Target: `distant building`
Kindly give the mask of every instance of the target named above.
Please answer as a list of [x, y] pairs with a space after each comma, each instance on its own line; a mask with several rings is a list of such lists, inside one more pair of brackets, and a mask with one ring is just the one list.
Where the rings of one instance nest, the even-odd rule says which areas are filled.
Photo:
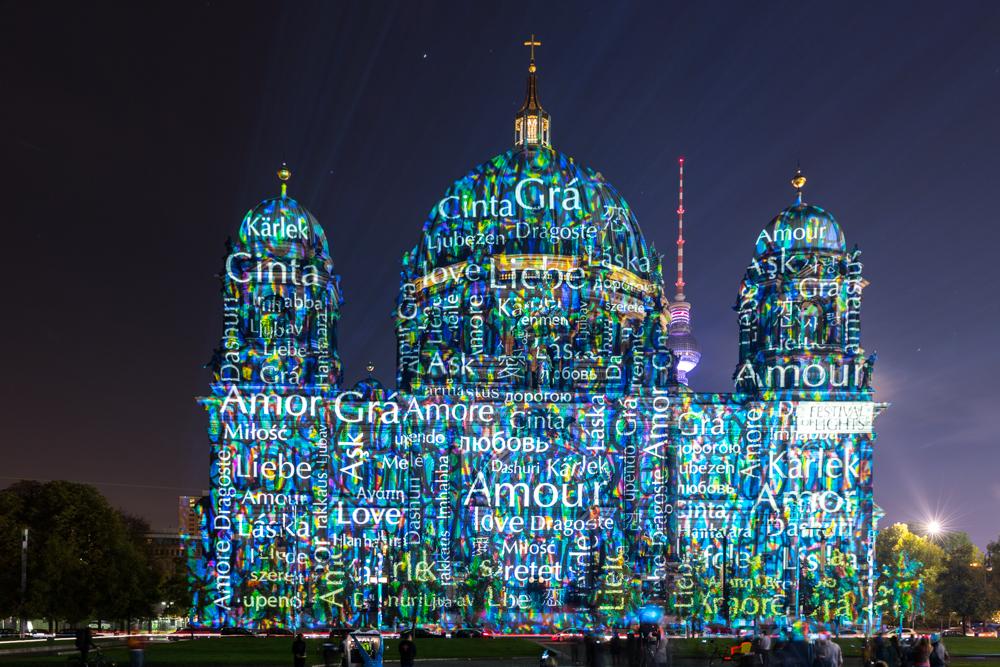
[[147, 547], [150, 559], [162, 572], [168, 572], [172, 570], [175, 564], [175, 559], [182, 556], [181, 539], [177, 532], [172, 531], [168, 528], [163, 531], [146, 533]]
[[[189, 544], [193, 546], [194, 552], [190, 557], [201, 558], [202, 554], [200, 539], [201, 535], [200, 516], [198, 509], [199, 503], [203, 500], [203, 496], [179, 496], [179, 511], [178, 536], [180, 545]], [[210, 495], [205, 491], [204, 496]]]
[[202, 500], [202, 496], [179, 496], [179, 512], [178, 533], [181, 537], [194, 536], [200, 536], [200, 519], [197, 510], [197, 503]]

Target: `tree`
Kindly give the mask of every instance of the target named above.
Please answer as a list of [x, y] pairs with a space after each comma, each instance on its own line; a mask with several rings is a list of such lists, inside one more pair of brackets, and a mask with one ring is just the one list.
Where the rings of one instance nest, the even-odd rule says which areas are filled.
[[852, 555], [836, 549], [832, 549], [828, 552], [820, 551], [818, 562], [807, 560], [800, 567], [798, 594], [799, 609], [802, 616], [809, 617], [823, 623], [833, 623], [837, 625], [858, 620], [858, 611], [860, 582]]
[[768, 577], [765, 572], [762, 558], [758, 555], [750, 559], [746, 578], [735, 579], [731, 584], [732, 596], [731, 605], [735, 615], [752, 618], [756, 624], [760, 618], [769, 616], [774, 613], [774, 599], [784, 594], [779, 583], [772, 577]]
[[48, 619], [50, 626], [59, 621], [82, 622], [105, 611], [105, 618], [129, 618], [139, 597], [156, 595], [157, 582], [147, 574], [148, 567], [133, 525], [119, 512], [113, 509], [95, 487], [62, 481], [45, 483], [21, 481], [0, 492], [0, 591], [0, 605], [4, 612], [16, 613], [20, 599], [20, 539], [13, 540], [24, 528], [29, 528], [27, 615]]
[[689, 624], [692, 629], [706, 622], [713, 622], [718, 614], [723, 611], [721, 577], [717, 576], [710, 576], [707, 557], [695, 549], [691, 547], [685, 554], [678, 570], [678, 574], [671, 598], [669, 608], [684, 622]]
[[502, 578], [496, 575], [502, 571], [502, 565], [494, 560], [488, 560], [481, 555], [474, 557], [464, 578], [459, 583], [458, 589], [461, 595], [465, 596], [469, 602], [465, 610], [466, 622], [471, 624], [476, 622], [479, 616], [485, 618], [486, 605], [502, 597]]
[[101, 596], [112, 584], [112, 552], [122, 536], [122, 528], [117, 515], [97, 489], [87, 485], [54, 481], [43, 485], [35, 482], [22, 482], [11, 486], [4, 492], [20, 495], [23, 500], [21, 519], [30, 530], [28, 569], [28, 614], [49, 619], [50, 625], [60, 620], [75, 623], [85, 620], [95, 613]]
[[160, 587], [162, 601], [166, 603], [164, 614], [170, 616], [187, 616], [194, 603], [192, 591], [189, 580], [190, 570], [188, 558], [182, 556], [174, 559], [174, 565], [170, 572], [164, 577]]
[[[923, 609], [940, 611], [941, 605], [936, 583], [943, 568], [943, 563], [946, 553], [944, 549], [929, 539], [911, 532], [907, 524], [898, 523], [888, 528], [880, 530], [876, 540], [876, 567], [879, 577], [875, 590], [885, 590], [878, 597], [885, 601], [891, 598], [895, 601], [888, 605], [892, 613], [913, 616]], [[910, 588], [904, 591], [899, 589], [900, 581], [910, 581]], [[900, 625], [904, 624], [904, 617], [898, 617]], [[907, 604], [901, 604], [903, 597], [907, 597]], [[909, 601], [911, 595], [917, 596]]]
[[132, 620], [145, 620], [155, 616], [155, 607], [160, 596], [160, 585], [162, 576], [158, 569], [151, 564], [145, 548], [135, 544], [126, 536], [122, 536], [110, 555], [109, 570], [113, 576], [101, 597], [98, 608], [101, 617], [123, 620], [130, 630]]
[[981, 564], [981, 556], [977, 548], [970, 543], [957, 543], [946, 558], [944, 568], [939, 578], [938, 587], [944, 609], [961, 617], [964, 631], [968, 621], [988, 613], [993, 605], [992, 595], [986, 583], [984, 568]]
[[21, 518], [24, 511], [22, 498], [15, 494], [0, 492], [0, 617], [5, 618], [19, 615], [21, 603], [21, 537], [23, 529], [27, 527]]
[[877, 603], [880, 609], [893, 615], [903, 624], [903, 619], [908, 615], [912, 617], [921, 612], [924, 587], [920, 572], [923, 568], [923, 563], [909, 558], [902, 549], [896, 551], [896, 559], [879, 572], [879, 585], [877, 591]]
[[146, 536], [150, 531], [149, 522], [142, 518], [118, 509], [118, 514], [123, 531], [113, 549], [111, 567], [114, 571], [113, 582], [102, 599], [104, 616], [126, 620], [126, 627], [130, 627], [131, 621], [149, 619], [155, 616], [155, 608], [161, 596], [160, 588], [163, 576], [153, 562], [150, 543]]
[[958, 550], [972, 545], [971, 539], [966, 532], [962, 531], [946, 532], [941, 539], [942, 545], [945, 555], [950, 555]]

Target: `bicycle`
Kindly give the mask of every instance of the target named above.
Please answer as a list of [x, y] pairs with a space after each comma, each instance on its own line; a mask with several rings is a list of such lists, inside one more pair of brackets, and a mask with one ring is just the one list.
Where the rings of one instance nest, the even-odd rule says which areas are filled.
[[100, 649], [96, 649], [90, 652], [87, 662], [85, 666], [80, 655], [75, 655], [68, 657], [65, 663], [65, 667], [118, 667], [116, 661], [109, 657], [103, 655]]
[[640, 648], [639, 662], [638, 667], [655, 667], [657, 663], [656, 662], [654, 648], [647, 645]]
[[709, 667], [713, 667], [716, 660], [724, 661], [729, 655], [726, 649], [713, 639], [709, 641], [713, 648], [713, 651], [709, 658]]

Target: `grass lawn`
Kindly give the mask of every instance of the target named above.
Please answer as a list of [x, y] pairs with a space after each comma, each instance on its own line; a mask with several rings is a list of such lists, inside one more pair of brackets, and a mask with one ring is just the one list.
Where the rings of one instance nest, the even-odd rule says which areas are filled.
[[[972, 655], [1000, 655], [1000, 638], [988, 638], [957, 637], [943, 639], [949, 652], [953, 657]], [[726, 651], [737, 642], [731, 639], [671, 638], [670, 643], [675, 657], [684, 658], [709, 658], [714, 648], [713, 641], [722, 646]], [[843, 638], [834, 640], [842, 647], [842, 652], [845, 657], [857, 657], [861, 655], [860, 649], [862, 645], [862, 638]], [[953, 661], [951, 667], [958, 667], [958, 663]]]
[[[414, 640], [418, 649], [417, 659], [426, 658], [471, 658], [476, 657], [491, 658], [540, 657], [545, 648], [534, 641], [516, 638], [478, 639], [455, 639], [425, 638]], [[383, 655], [389, 660], [398, 661], [399, 655], [397, 647], [399, 640], [389, 638]]]
[[735, 644], [734, 640], [721, 638], [669, 638], [669, 645], [674, 657], [683, 658], [709, 658], [712, 654], [714, 649], [717, 645], [722, 647], [728, 653], [730, 647]]
[[943, 640], [948, 651], [952, 656], [961, 655], [979, 655], [1000, 654], [1000, 638], [977, 637], [948, 637]]
[[[167, 642], [150, 642], [146, 648], [146, 666], [151, 667], [181, 667], [192, 666], [207, 667], [237, 665], [250, 667], [292, 665], [291, 638], [252, 638], [226, 637]], [[544, 649], [533, 641], [513, 638], [489, 639], [450, 639], [426, 638], [415, 640], [418, 652], [417, 658], [518, 657], [539, 657]], [[0, 663], [5, 667], [56, 667], [64, 664], [67, 656], [17, 659], [3, 659]], [[307, 665], [323, 664], [322, 647], [324, 639], [307, 640], [308, 652]], [[116, 660], [120, 667], [128, 666], [128, 658], [126, 648], [106, 650], [106, 654]], [[386, 662], [398, 661], [397, 640], [389, 639], [386, 643], [384, 654]]]
[[[949, 637], [943, 639], [950, 656], [987, 655], [1000, 655], [1000, 638]], [[837, 639], [837, 643], [841, 645], [844, 656], [860, 656], [861, 639]], [[952, 667], [957, 663], [952, 662]]]

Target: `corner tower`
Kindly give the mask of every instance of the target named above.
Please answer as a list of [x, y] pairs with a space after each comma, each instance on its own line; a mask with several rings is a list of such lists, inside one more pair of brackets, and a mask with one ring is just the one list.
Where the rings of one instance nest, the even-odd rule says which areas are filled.
[[753, 259], [744, 277], [735, 309], [739, 312], [740, 338], [740, 361], [733, 377], [738, 391], [762, 395], [766, 398], [794, 398], [824, 400], [848, 398], [870, 400], [872, 370], [875, 354], [866, 360], [860, 344], [860, 310], [863, 288], [868, 284], [862, 277], [861, 250], [846, 251], [844, 236], [833, 216], [823, 209], [802, 202], [802, 188], [806, 181], [800, 171], [791, 182], [797, 189], [797, 203], [776, 216], [759, 235]]
[[273, 389], [307, 387], [336, 390], [341, 383], [341, 365], [337, 352], [337, 324], [343, 300], [324, 231], [314, 216], [286, 194], [289, 171], [284, 167], [277, 173], [282, 181], [282, 196], [262, 202], [244, 216], [237, 241], [228, 241], [224, 271], [218, 276], [222, 284], [224, 307], [224, 335], [212, 363], [216, 384], [223, 385], [269, 386]]
[[[237, 241], [229, 240], [223, 273], [219, 273], [223, 296], [223, 336], [212, 362], [214, 376], [209, 395], [198, 400], [208, 413], [210, 496], [202, 511], [202, 556], [192, 569], [192, 583], [198, 586], [199, 621], [209, 627], [267, 627], [276, 622], [287, 627], [311, 627], [321, 610], [304, 593], [302, 582], [312, 582], [313, 567], [329, 559], [327, 508], [330, 461], [330, 426], [324, 403], [339, 392], [342, 368], [337, 353], [337, 324], [342, 298], [325, 234], [313, 214], [287, 195], [288, 169], [277, 172], [282, 181], [281, 196], [263, 201], [244, 216]], [[281, 568], [283, 574], [265, 592], [295, 602], [266, 609], [253, 601], [266, 590], [259, 588], [259, 573]]]

